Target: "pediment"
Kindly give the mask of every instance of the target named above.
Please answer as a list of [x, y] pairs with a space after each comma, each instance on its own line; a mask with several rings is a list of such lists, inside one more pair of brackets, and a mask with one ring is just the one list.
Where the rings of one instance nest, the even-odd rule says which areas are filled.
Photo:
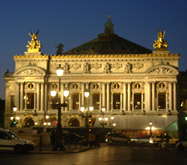
[[155, 66], [151, 68], [146, 72], [149, 74], [153, 74], [157, 75], [158, 74], [163, 75], [168, 74], [166, 75], [172, 74], [173, 75], [174, 74], [175, 75], [179, 73], [177, 69], [171, 66], [165, 65], [157, 65], [159, 66]]
[[33, 76], [45, 76], [46, 75], [46, 71], [42, 68], [34, 66], [26, 66], [28, 67], [23, 67], [19, 69], [15, 72], [15, 76], [28, 76], [26, 77]]

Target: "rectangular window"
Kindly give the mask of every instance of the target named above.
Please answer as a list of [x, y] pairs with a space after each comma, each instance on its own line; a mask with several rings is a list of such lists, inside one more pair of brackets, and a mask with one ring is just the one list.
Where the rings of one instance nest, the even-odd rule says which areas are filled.
[[27, 109], [34, 109], [34, 93], [27, 93]]
[[58, 105], [58, 100], [59, 102], [58, 97], [58, 95], [56, 94], [55, 96], [51, 96], [51, 109], [57, 109]]
[[134, 96], [134, 109], [141, 109], [141, 93], [135, 93]]
[[99, 94], [93, 94], [93, 103], [94, 111], [96, 109], [100, 109], [100, 103], [99, 98]]
[[78, 110], [79, 108], [79, 94], [78, 93], [74, 93], [73, 95], [72, 93], [72, 109], [74, 109]]
[[113, 109], [120, 109], [120, 94], [113, 94]]
[[164, 93], [159, 93], [158, 96], [158, 108], [161, 109], [166, 109], [166, 94]]

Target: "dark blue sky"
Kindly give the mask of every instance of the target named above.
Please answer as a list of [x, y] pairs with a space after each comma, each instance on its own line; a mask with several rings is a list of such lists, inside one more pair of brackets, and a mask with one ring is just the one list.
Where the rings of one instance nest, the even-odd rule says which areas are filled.
[[169, 46], [170, 53], [179, 53], [181, 56], [179, 64], [179, 70], [184, 72], [187, 68], [186, 64], [187, 62], [187, 1], [185, 0], [172, 1], [168, 0], [104, 0], [31, 0], [0, 0], [0, 46], [1, 50], [0, 71], [0, 98], [5, 99], [4, 92], [5, 83], [3, 76], [8, 68], [10, 72], [14, 72], [14, 66], [13, 55], [23, 55], [26, 50], [27, 52], [26, 46], [30, 38], [28, 34], [31, 30], [34, 34], [37, 30], [40, 30], [38, 37], [42, 45], [41, 52], [48, 55], [52, 55], [56, 53], [56, 46], [60, 43], [64, 43], [64, 50], [66, 51], [82, 44], [96, 38], [98, 34], [104, 32], [104, 25], [107, 20], [107, 16], [111, 14], [111, 20], [114, 25], [114, 32], [120, 36], [131, 41], [153, 50], [153, 44], [155, 39], [157, 39], [157, 27], [161, 32], [165, 27], [166, 31], [165, 38]]

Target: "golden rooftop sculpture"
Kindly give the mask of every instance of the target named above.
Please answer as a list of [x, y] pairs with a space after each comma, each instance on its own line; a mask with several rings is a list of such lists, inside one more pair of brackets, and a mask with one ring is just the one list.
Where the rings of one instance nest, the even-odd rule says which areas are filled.
[[155, 49], [156, 50], [167, 50], [168, 44], [165, 42], [168, 40], [164, 40], [165, 34], [165, 30], [164, 28], [163, 32], [161, 32], [157, 29], [158, 34], [156, 35], [158, 35], [158, 39], [154, 41], [156, 42], [153, 44], [153, 46]]
[[38, 30], [36, 33], [37, 34], [31, 33], [29, 33], [30, 38], [31, 36], [31, 41], [28, 41], [28, 43], [27, 48], [28, 52], [40, 52], [41, 46], [40, 41], [37, 40], [37, 36], [39, 32]]

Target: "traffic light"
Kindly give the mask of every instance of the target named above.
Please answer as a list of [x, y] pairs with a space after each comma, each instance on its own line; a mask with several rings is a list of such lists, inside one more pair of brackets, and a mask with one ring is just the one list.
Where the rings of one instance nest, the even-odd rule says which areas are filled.
[[15, 124], [19, 124], [18, 123], [17, 121], [13, 121], [14, 126]]
[[89, 126], [92, 126], [92, 120], [90, 118], [88, 121]]

